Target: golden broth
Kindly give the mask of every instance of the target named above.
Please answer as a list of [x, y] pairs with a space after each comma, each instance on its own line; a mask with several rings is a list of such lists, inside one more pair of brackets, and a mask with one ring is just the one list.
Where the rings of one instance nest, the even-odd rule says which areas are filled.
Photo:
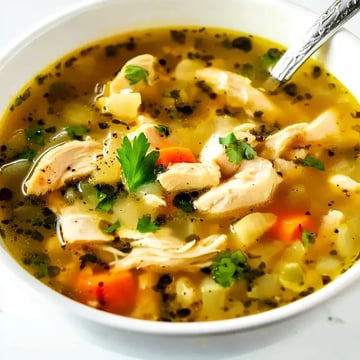
[[[233, 105], [229, 89], [215, 89], [218, 84], [194, 75], [198, 69], [218, 69], [249, 78], [255, 87], [260, 86], [282, 50], [278, 45], [253, 36], [216, 29], [189, 28], [185, 29], [156, 29], [117, 36], [76, 51], [46, 69], [24, 88], [3, 116], [0, 126], [1, 162], [0, 190], [2, 235], [7, 248], [20, 264], [46, 284], [69, 297], [100, 309], [143, 319], [171, 321], [199, 321], [238, 317], [263, 311], [286, 304], [318, 290], [343, 272], [357, 259], [360, 247], [360, 217], [355, 209], [359, 206], [359, 105], [343, 86], [319, 64], [309, 61], [294, 77], [291, 82], [268, 96], [276, 111], [264, 111], [261, 105]], [[214, 133], [224, 138], [222, 131], [246, 124], [256, 153], [255, 159], [264, 158], [274, 173], [274, 188], [269, 197], [248, 206], [214, 215], [196, 208], [197, 200], [207, 193], [210, 185], [193, 189], [169, 191], [156, 179], [130, 192], [115, 151], [121, 147], [126, 136], [132, 141], [145, 123], [157, 128], [160, 143], [151, 144], [154, 151], [170, 145], [189, 149], [198, 163], [204, 156], [204, 146]], [[75, 140], [96, 142], [104, 148], [103, 153], [94, 160], [96, 165], [92, 172], [46, 194], [27, 193], [22, 182], [43, 150]], [[114, 77], [129, 59], [142, 54], [155, 56], [159, 80], [133, 92], [141, 94], [141, 104], [135, 115], [121, 117], [110, 113], [104, 102]], [[97, 239], [96, 235], [64, 241], [65, 212], [54, 210], [56, 201], [71, 207], [71, 215], [92, 214], [90, 220], [97, 219], [97, 229], [106, 239]], [[299, 134], [287, 134], [291, 141], [279, 152], [269, 140], [288, 126], [306, 122]], [[201, 241], [214, 235], [223, 237], [222, 246], [201, 255], [190, 253]], [[220, 281], [232, 269], [229, 254], [240, 251], [243, 256], [228, 286]], [[128, 255], [145, 248], [152, 254], [144, 256], [147, 267], [133, 258], [132, 265], [123, 265]], [[226, 251], [228, 257], [218, 270], [225, 272], [217, 277], [215, 260]], [[329, 109], [330, 119], [318, 124], [313, 122]], [[221, 169], [220, 186], [233, 177]], [[151, 223], [146, 231], [139, 229], [139, 218]], [[157, 251], [157, 246], [167, 246], [172, 255]], [[147, 202], [146, 194], [152, 194], [158, 203]], [[188, 266], [176, 266], [185, 262], [183, 253], [189, 254]], [[237, 165], [250, 163], [254, 159], [246, 158]], [[107, 278], [114, 271], [118, 280]], [[79, 229], [78, 219], [71, 224]], [[70, 161], [71, 151], [64, 160]], [[241, 141], [249, 145], [248, 137]]]

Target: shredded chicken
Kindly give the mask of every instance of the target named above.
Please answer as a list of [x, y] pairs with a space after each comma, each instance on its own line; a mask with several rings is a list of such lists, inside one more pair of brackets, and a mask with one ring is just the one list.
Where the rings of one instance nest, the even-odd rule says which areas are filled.
[[132, 250], [128, 255], [112, 247], [103, 246], [103, 249], [109, 251], [114, 255], [115, 259], [111, 264], [117, 269], [125, 270], [126, 269], [146, 269], [159, 272], [170, 271], [183, 271], [192, 272], [198, 270], [211, 264], [211, 260], [215, 257], [217, 253], [225, 249], [226, 247], [227, 236], [222, 234], [215, 234], [197, 241], [195, 240], [185, 243], [175, 238], [168, 239], [157, 237], [156, 233], [149, 233], [145, 234], [141, 234], [141, 238], [131, 242]]
[[102, 154], [102, 147], [100, 143], [93, 141], [78, 141], [73, 141], [54, 146], [45, 151], [36, 162], [25, 179], [23, 189], [26, 194], [41, 195], [60, 189], [67, 183], [90, 175], [96, 166], [95, 163], [96, 157]]
[[245, 123], [235, 127], [232, 131], [226, 132], [218, 132], [212, 135], [209, 139], [204, 145], [200, 155], [200, 161], [206, 163], [216, 163], [220, 168], [221, 174], [225, 177], [229, 177], [235, 174], [239, 168], [240, 164], [237, 164], [229, 161], [225, 152], [224, 146], [219, 143], [219, 138], [227, 135], [232, 132], [238, 140], [245, 141], [252, 146], [256, 146], [257, 142], [256, 137], [249, 132], [251, 130], [255, 128], [255, 125], [250, 123]]
[[177, 163], [169, 166], [169, 168], [158, 176], [158, 180], [165, 190], [170, 192], [179, 191], [185, 191], [198, 190], [218, 185], [221, 177], [219, 166], [214, 163], [210, 163], [206, 164], [202, 163]]
[[282, 180], [277, 174], [269, 160], [258, 157], [253, 160], [243, 160], [237, 173], [232, 177], [219, 185], [212, 188], [194, 201], [194, 206], [199, 212], [206, 213], [213, 215], [224, 215], [235, 212], [239, 212], [244, 213], [255, 207], [263, 204], [270, 200], [273, 193], [276, 188]]
[[[121, 70], [112, 81], [110, 87], [110, 91], [117, 93], [124, 89], [131, 89], [135, 92], [139, 92], [148, 86], [152, 86], [158, 78], [158, 74], [156, 70], [156, 67], [158, 63], [157, 59], [153, 55], [147, 54], [143, 54], [130, 59], [130, 60], [125, 63]], [[125, 77], [126, 69], [128, 65], [133, 66], [137, 66], [142, 68], [147, 72], [147, 78], [142, 80], [135, 84], [131, 84], [127, 78]]]
[[196, 78], [205, 81], [213, 90], [215, 92], [226, 96], [227, 105], [235, 107], [242, 107], [248, 110], [252, 113], [260, 110], [265, 113], [265, 119], [267, 115], [274, 115], [278, 114], [279, 110], [266, 95], [252, 86], [251, 81], [247, 78], [235, 73], [214, 68], [208, 67], [210, 68], [204, 68], [196, 71]]

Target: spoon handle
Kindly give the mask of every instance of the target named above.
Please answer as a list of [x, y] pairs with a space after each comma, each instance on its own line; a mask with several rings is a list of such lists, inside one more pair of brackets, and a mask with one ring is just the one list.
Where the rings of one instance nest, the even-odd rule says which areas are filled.
[[360, 0], [335, 0], [318, 18], [306, 33], [304, 37], [297, 43], [296, 43], [287, 50], [270, 72], [270, 76], [272, 80], [279, 83], [283, 83], [289, 80], [299, 67], [348, 20], [360, 10]]

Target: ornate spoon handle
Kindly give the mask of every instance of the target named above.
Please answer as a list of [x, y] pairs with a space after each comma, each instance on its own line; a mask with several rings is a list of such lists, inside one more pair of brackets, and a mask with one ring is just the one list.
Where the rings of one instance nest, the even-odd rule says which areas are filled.
[[329, 8], [324, 11], [306, 33], [301, 40], [290, 47], [284, 54], [270, 72], [270, 77], [274, 86], [282, 83], [288, 81], [298, 68], [346, 22], [360, 10], [360, 0], [335, 0], [335, 2], [331, 4]]

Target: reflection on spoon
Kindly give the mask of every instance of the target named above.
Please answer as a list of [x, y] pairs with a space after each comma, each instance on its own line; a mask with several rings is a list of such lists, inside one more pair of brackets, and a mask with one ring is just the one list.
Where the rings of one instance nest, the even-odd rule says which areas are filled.
[[262, 87], [266, 90], [273, 91], [282, 84], [288, 81], [301, 65], [322, 45], [341, 28], [341, 26], [357, 13], [360, 9], [360, 0], [337, 0], [322, 13], [299, 41], [291, 46], [284, 54], [270, 72], [270, 77], [264, 83]]

